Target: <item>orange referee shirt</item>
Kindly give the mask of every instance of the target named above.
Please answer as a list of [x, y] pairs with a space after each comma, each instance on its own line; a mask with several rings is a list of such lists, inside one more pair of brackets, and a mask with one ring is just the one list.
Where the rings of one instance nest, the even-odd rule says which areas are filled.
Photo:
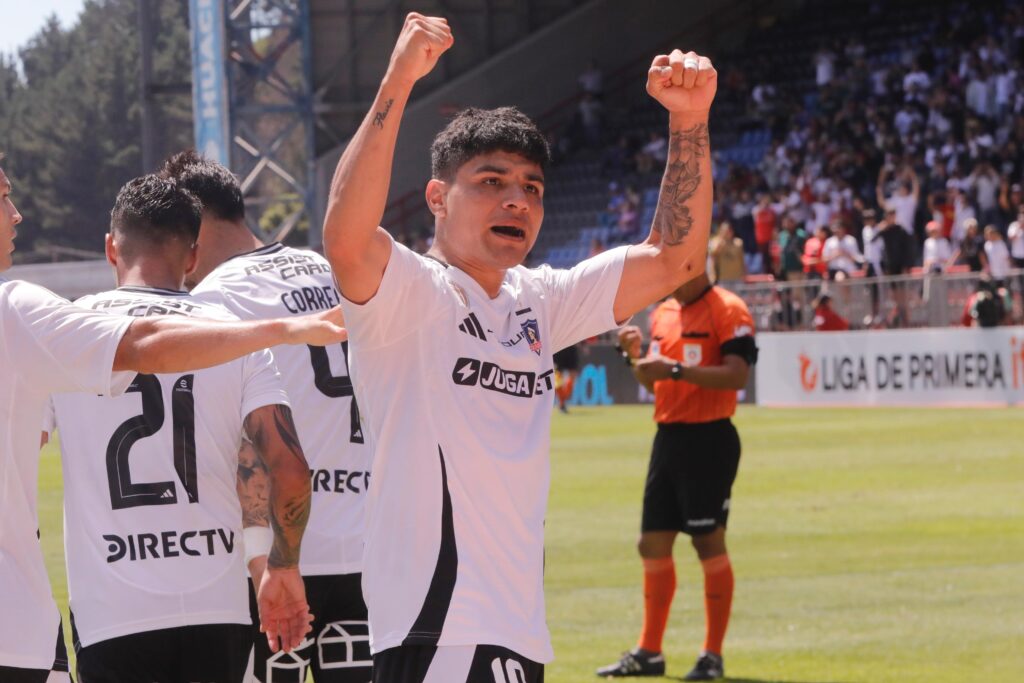
[[[722, 363], [722, 346], [731, 340], [754, 335], [753, 320], [746, 305], [740, 297], [723, 288], [711, 287], [698, 299], [685, 307], [672, 297], [659, 305], [651, 315], [651, 343], [649, 355], [657, 354], [679, 361], [685, 366], [714, 366]], [[688, 382], [668, 379], [655, 382], [655, 421], [659, 423], [695, 423], [708, 422], [731, 417], [735, 411], [738, 391], [701, 388]]]

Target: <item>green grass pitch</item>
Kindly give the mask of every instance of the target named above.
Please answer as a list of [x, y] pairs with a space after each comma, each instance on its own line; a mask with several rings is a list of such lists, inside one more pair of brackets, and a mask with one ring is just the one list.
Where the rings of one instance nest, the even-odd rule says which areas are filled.
[[[729, 681], [790, 683], [1024, 681], [1024, 414], [1018, 409], [843, 409], [785, 410], [742, 408], [736, 419], [743, 443], [743, 457], [734, 493], [728, 541], [738, 584], [725, 655]], [[635, 642], [641, 613], [640, 568], [635, 549], [644, 474], [653, 427], [648, 406], [579, 409], [554, 418], [550, 509], [547, 524], [547, 600], [556, 656], [545, 677], [553, 683], [594, 682], [593, 668], [611, 661]], [[679, 585], [666, 638], [669, 679], [680, 679], [690, 667], [704, 636], [699, 567], [684, 536], [675, 552]], [[47, 561], [58, 603], [66, 609], [60, 528], [60, 468], [53, 447], [45, 449], [41, 468], [40, 518]]]

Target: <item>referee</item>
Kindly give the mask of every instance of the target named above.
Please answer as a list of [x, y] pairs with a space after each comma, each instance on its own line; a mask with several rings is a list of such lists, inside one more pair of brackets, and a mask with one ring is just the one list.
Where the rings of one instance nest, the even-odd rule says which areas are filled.
[[684, 680], [713, 680], [724, 675], [722, 646], [730, 614], [734, 580], [724, 538], [732, 488], [740, 458], [740, 440], [730, 418], [735, 412], [738, 391], [746, 385], [748, 374], [757, 357], [752, 318], [743, 300], [733, 293], [712, 285], [705, 274], [677, 289], [651, 316], [651, 344], [647, 357], [641, 359], [641, 333], [635, 326], [624, 327], [619, 334], [620, 345], [638, 381], [655, 394], [655, 419], [658, 424], [644, 493], [641, 534], [638, 547], [644, 566], [644, 618], [638, 645], [618, 662], [597, 670], [598, 675], [607, 677], [665, 675], [662, 641], [676, 585], [672, 548], [679, 531], [689, 535], [704, 572], [705, 590], [706, 635], [702, 652]]

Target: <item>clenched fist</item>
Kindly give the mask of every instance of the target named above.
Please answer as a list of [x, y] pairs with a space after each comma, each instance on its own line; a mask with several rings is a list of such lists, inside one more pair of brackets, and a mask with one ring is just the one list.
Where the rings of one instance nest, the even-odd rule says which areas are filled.
[[709, 110], [717, 89], [717, 73], [710, 60], [691, 51], [686, 53], [677, 49], [668, 55], [658, 55], [653, 61], [648, 73], [647, 92], [672, 113], [701, 113], [706, 114]]
[[407, 16], [390, 60], [389, 72], [392, 76], [411, 84], [429, 73], [433, 68], [441, 55], [453, 45], [453, 37], [446, 19], [438, 17], [427, 17], [412, 11]]

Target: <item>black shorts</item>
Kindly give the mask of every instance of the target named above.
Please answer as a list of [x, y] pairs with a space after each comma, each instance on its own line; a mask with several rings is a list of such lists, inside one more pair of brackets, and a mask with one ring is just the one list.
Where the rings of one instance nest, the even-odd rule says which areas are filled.
[[373, 683], [544, 683], [544, 665], [527, 659], [504, 647], [488, 645], [446, 646], [413, 645], [390, 648], [375, 655]]
[[29, 669], [17, 667], [0, 666], [0, 683], [63, 683], [71, 680], [69, 673], [69, 663], [61, 623], [58, 628], [55, 650], [54, 662], [49, 669]]
[[692, 536], [709, 533], [727, 524], [732, 486], [736, 478], [740, 456], [740, 438], [729, 419], [697, 424], [659, 424], [653, 445], [644, 495], [642, 521], [642, 531], [680, 531]]
[[143, 632], [101, 641], [81, 648], [76, 632], [74, 638], [77, 657], [76, 674], [79, 683], [125, 683], [129, 682], [164, 683], [242, 683], [252, 649], [251, 626], [246, 624], [215, 624], [178, 627]]
[[572, 345], [561, 350], [553, 354], [553, 363], [556, 369], [560, 371], [578, 371], [579, 367], [579, 352], [576, 345]]
[[311, 670], [315, 683], [370, 683], [372, 661], [370, 653], [367, 609], [361, 593], [361, 574], [304, 576], [307, 601], [314, 616], [313, 629], [301, 647], [289, 653], [282, 651], [271, 655], [265, 634], [259, 632], [259, 620], [255, 593], [250, 585], [250, 607], [253, 617], [252, 637], [254, 646], [253, 675], [262, 683], [304, 683], [307, 669]]

